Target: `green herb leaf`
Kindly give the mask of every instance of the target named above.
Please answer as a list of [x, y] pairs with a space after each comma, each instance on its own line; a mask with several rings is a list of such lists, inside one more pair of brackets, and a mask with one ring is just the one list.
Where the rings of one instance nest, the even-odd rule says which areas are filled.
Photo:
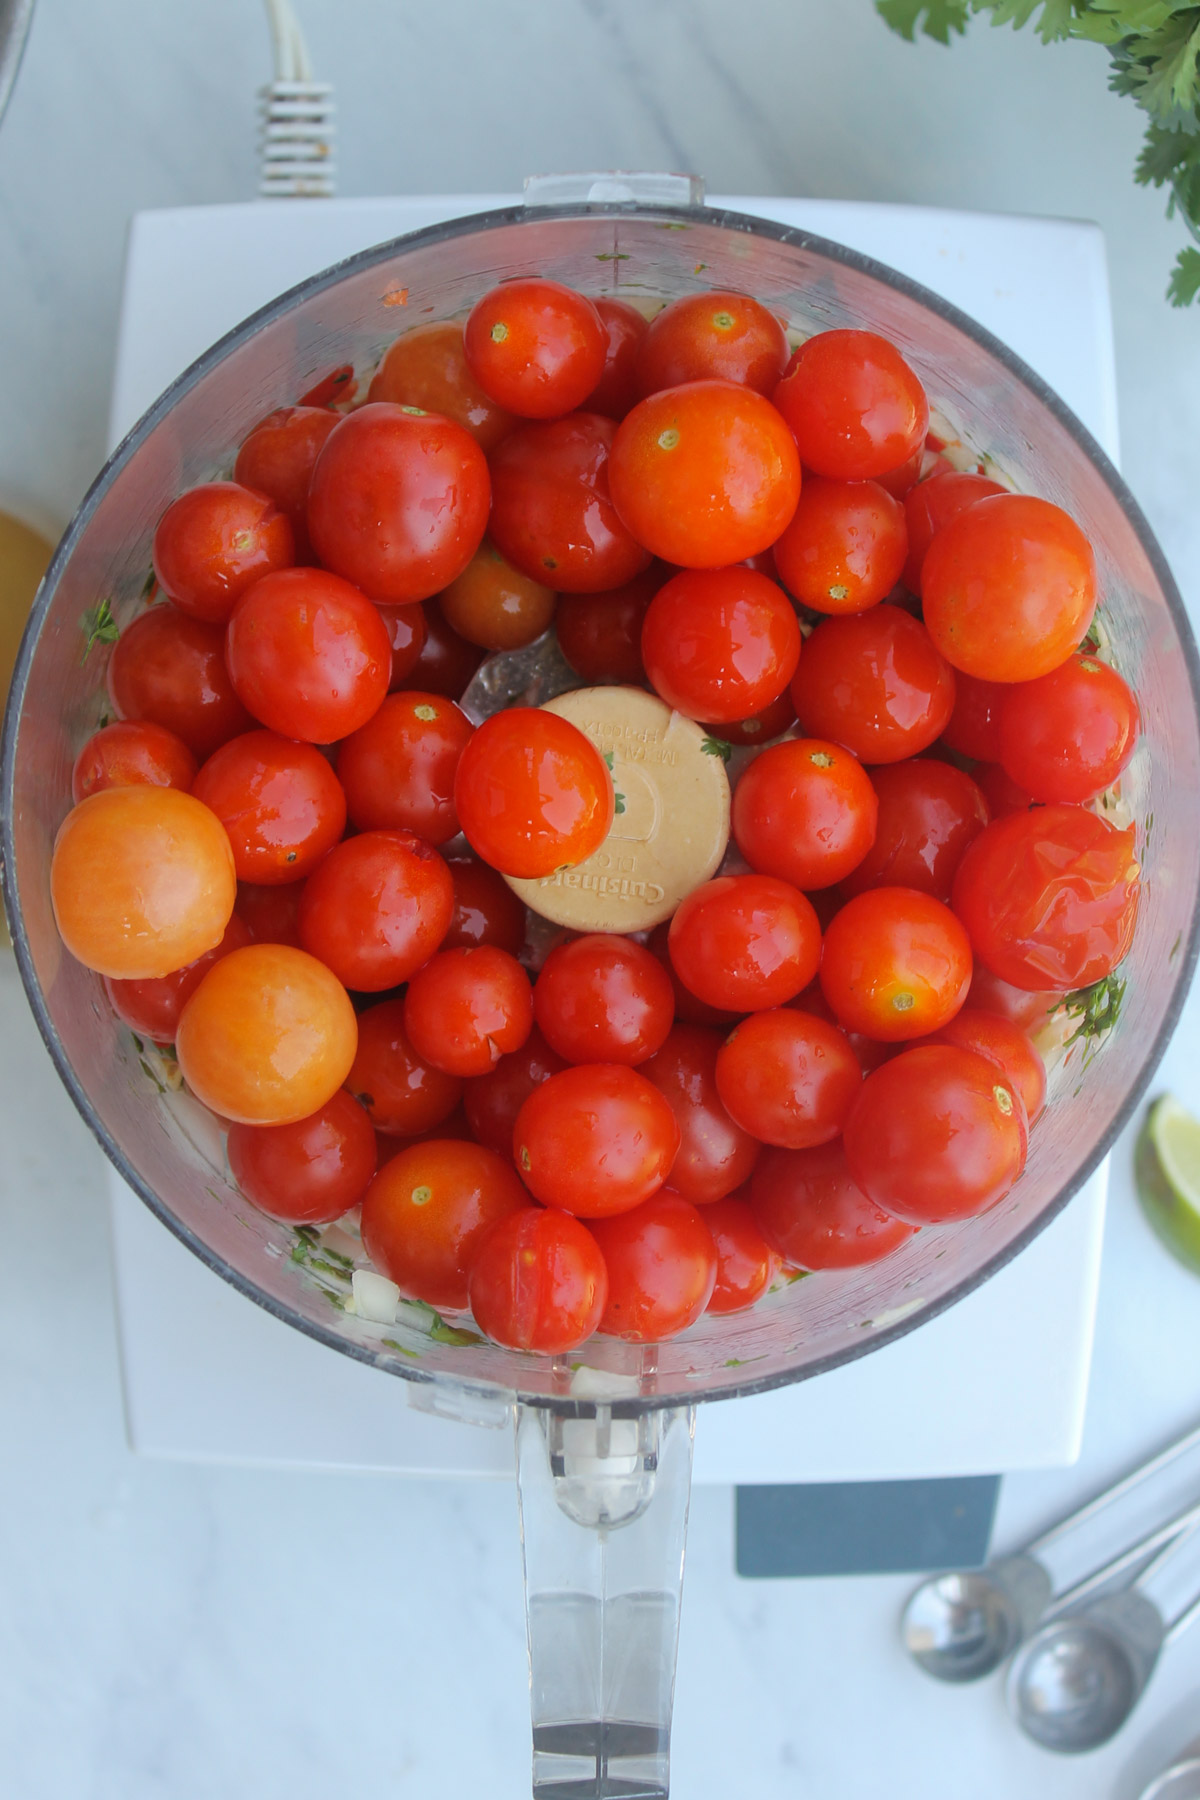
[[1100, 1042], [1115, 1025], [1120, 1014], [1127, 986], [1127, 979], [1113, 973], [1092, 984], [1068, 994], [1055, 1010], [1064, 1011], [1069, 1019], [1079, 1020], [1075, 1029], [1065, 1040], [1064, 1049], [1079, 1040], [1085, 1041], [1086, 1061], [1090, 1060]]
[[733, 746], [729, 742], [710, 735], [705, 737], [701, 746], [702, 752], [711, 756], [718, 756], [726, 765], [731, 759]]
[[1200, 250], [1190, 246], [1179, 252], [1168, 286], [1168, 297], [1172, 305], [1179, 307], [1191, 305], [1200, 295]]
[[420, 1352], [405, 1346], [391, 1338], [384, 1338], [380, 1340], [383, 1346], [406, 1357], [413, 1359], [420, 1359]]
[[625, 796], [618, 790], [614, 789], [614, 814], [619, 816], [625, 813], [626, 807]]
[[120, 634], [112, 612], [111, 601], [106, 597], [96, 606], [85, 611], [82, 620], [85, 641], [81, 659], [83, 664], [97, 643], [115, 643]]
[[943, 44], [949, 45], [951, 33], [965, 34], [969, 16], [968, 0], [876, 0], [877, 11], [890, 27], [912, 43], [918, 31]]
[[455, 1346], [476, 1345], [484, 1343], [485, 1339], [479, 1334], [468, 1329], [451, 1326], [438, 1315], [435, 1315], [429, 1334], [432, 1340], [439, 1343]]

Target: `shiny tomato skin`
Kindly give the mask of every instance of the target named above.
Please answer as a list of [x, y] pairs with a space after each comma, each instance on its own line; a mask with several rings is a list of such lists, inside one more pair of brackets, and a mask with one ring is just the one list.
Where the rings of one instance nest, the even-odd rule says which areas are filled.
[[793, 436], [770, 402], [752, 390], [731, 382], [704, 380], [657, 392], [640, 402], [619, 426], [608, 465], [612, 497], [628, 531], [654, 555], [681, 568], [718, 569], [759, 554], [773, 544], [793, 516], [800, 493], [801, 470]]
[[987, 802], [993, 822], [1011, 814], [1028, 812], [1034, 803], [1033, 796], [1019, 786], [999, 763], [977, 764], [973, 771], [973, 778]]
[[504, 1054], [520, 1049], [533, 1025], [532, 995], [528, 976], [517, 960], [502, 949], [483, 947], [440, 951], [411, 976], [405, 1000], [405, 1024], [409, 1039], [418, 1054], [435, 1067], [460, 1078], [488, 1074]]
[[641, 632], [648, 605], [669, 575], [661, 564], [655, 563], [621, 587], [589, 594], [561, 595], [556, 611], [555, 624], [559, 646], [569, 665], [588, 683], [618, 682], [634, 685], [645, 684], [646, 674], [641, 651]]
[[640, 397], [636, 382], [636, 365], [639, 348], [648, 328], [647, 318], [630, 304], [607, 296], [592, 298], [606, 333], [607, 343], [603, 372], [596, 386], [583, 403], [583, 410], [602, 414], [619, 421]]
[[363, 1199], [361, 1236], [375, 1268], [397, 1284], [403, 1296], [458, 1311], [467, 1308], [469, 1270], [483, 1239], [496, 1223], [530, 1207], [528, 1196], [508, 1163], [482, 1146], [458, 1140], [434, 1138], [404, 1148], [378, 1171]]
[[510, 1159], [513, 1153], [513, 1136], [517, 1115], [528, 1096], [552, 1075], [560, 1072], [569, 1065], [546, 1042], [535, 1022], [522, 1047], [502, 1057], [488, 1073], [468, 1080], [464, 1089], [463, 1104], [471, 1135], [479, 1142]]
[[266, 577], [246, 592], [235, 606], [226, 631], [225, 656], [233, 686], [241, 701], [260, 723], [283, 736], [314, 743], [332, 743], [352, 733], [373, 716], [387, 695], [392, 663], [391, 641], [376, 608], [360, 591], [336, 575], [314, 568], [301, 568]]
[[523, 947], [526, 933], [526, 908], [495, 870], [472, 856], [446, 859], [454, 889], [454, 908], [450, 925], [440, 947], [446, 950], [492, 945], [516, 957]]
[[975, 1216], [1003, 1199], [1023, 1170], [1027, 1147], [1027, 1125], [1021, 1099], [995, 1064], [971, 1051], [948, 1045], [921, 1045], [890, 1060], [868, 1077], [846, 1122], [844, 1140], [847, 1164], [853, 1180], [879, 1207], [897, 1218], [918, 1226]]
[[234, 480], [269, 497], [290, 520], [299, 549], [307, 546], [306, 506], [312, 471], [318, 452], [338, 422], [339, 415], [323, 407], [293, 406], [276, 410], [261, 421], [241, 443], [234, 468]]
[[1135, 752], [1141, 717], [1134, 694], [1116, 670], [1087, 654], [1075, 654], [1054, 670], [1036, 680], [1012, 685], [1002, 706], [999, 724], [1000, 760], [1009, 777], [1039, 802], [1083, 802], [1100, 793], [1115, 781]]
[[[469, 643], [448, 625], [435, 598], [421, 608], [414, 606], [407, 610], [424, 612], [425, 636], [418, 658], [409, 671], [408, 686], [415, 690], [435, 692], [458, 702], [485, 656], [481, 648]], [[381, 616], [387, 609], [380, 608]]]
[[433, 1131], [451, 1117], [462, 1095], [463, 1082], [425, 1063], [414, 1050], [404, 1029], [404, 1000], [394, 999], [375, 1004], [360, 1013], [358, 1051], [344, 1086], [366, 1110], [376, 1130], [411, 1138]]
[[978, 761], [993, 763], [1000, 759], [999, 710], [1011, 684], [985, 681], [956, 670], [955, 679], [955, 702], [950, 718], [943, 729], [940, 742], [952, 751]]
[[294, 948], [301, 948], [298, 930], [299, 905], [303, 889], [303, 881], [282, 885], [239, 883], [235, 914], [246, 925], [251, 941], [283, 943]]
[[860, 330], [836, 329], [814, 335], [795, 352], [773, 398], [796, 437], [804, 466], [819, 475], [844, 481], [874, 479], [904, 464], [923, 443], [928, 426], [928, 403], [920, 381], [896, 348], [880, 335]]
[[422, 324], [398, 337], [384, 354], [368, 389], [368, 400], [418, 408], [423, 412], [443, 415], [463, 427], [487, 454], [517, 423], [515, 416], [501, 408], [486, 394], [467, 365], [462, 322], [453, 320]]
[[707, 1026], [728, 1027], [737, 1022], [741, 1015], [726, 1009], [711, 1006], [694, 995], [682, 982], [670, 958], [669, 945], [670, 920], [665, 920], [655, 927], [647, 941], [647, 947], [664, 968], [671, 982], [674, 995], [676, 1019], [684, 1023]]
[[680, 1131], [680, 1146], [667, 1177], [670, 1187], [695, 1205], [709, 1205], [738, 1189], [753, 1171], [761, 1149], [759, 1141], [732, 1120], [717, 1090], [715, 1071], [722, 1040], [716, 1031], [700, 1026], [675, 1023], [659, 1051], [641, 1066], [641, 1072], [660, 1090], [670, 1106]]
[[[866, 1036], [860, 1032], [846, 1031], [845, 1035], [852, 1048], [864, 1074], [868, 1074], [895, 1053], [897, 1047]], [[802, 1012], [811, 1014], [843, 1029], [823, 993], [818, 976], [794, 999], [787, 1004]]]
[[896, 605], [880, 605], [864, 613], [823, 620], [807, 640], [790, 692], [804, 732], [842, 744], [866, 764], [901, 761], [929, 747], [942, 733], [951, 716], [955, 697], [955, 673], [935, 646], [925, 626]]
[[377, 610], [388, 634], [392, 653], [392, 658], [389, 691], [393, 692], [405, 687], [424, 650], [428, 633], [426, 614], [422, 603], [410, 603], [402, 606], [378, 606]]
[[1027, 1033], [1002, 1015], [975, 1009], [967, 1004], [954, 1018], [923, 1042], [950, 1044], [973, 1051], [1001, 1068], [1007, 1080], [1020, 1096], [1029, 1126], [1033, 1125], [1044, 1110], [1046, 1090], [1046, 1076], [1043, 1061]]
[[156, 978], [134, 979], [104, 978], [106, 993], [118, 1017], [139, 1035], [161, 1045], [173, 1044], [183, 1008], [209, 969], [223, 956], [252, 941], [250, 932], [235, 911], [219, 943], [197, 959], [172, 973]]
[[493, 1226], [476, 1251], [469, 1275], [469, 1301], [476, 1323], [494, 1341], [511, 1349], [561, 1355], [582, 1345], [596, 1331], [608, 1300], [608, 1277], [603, 1255], [588, 1228], [567, 1213], [530, 1206]]
[[849, 900], [830, 924], [824, 938], [820, 978], [824, 995], [844, 1028], [887, 1042], [900, 1042], [940, 1029], [964, 1006], [972, 974], [971, 944], [965, 929], [947, 905], [916, 889], [880, 886]]
[[1001, 485], [975, 473], [948, 471], [933, 476], [912, 486], [904, 497], [908, 542], [908, 548], [902, 576], [905, 586], [918, 597], [922, 594], [921, 579], [925, 556], [936, 532], [953, 518], [980, 499], [1005, 492]]
[[686, 570], [668, 581], [654, 594], [642, 626], [641, 653], [650, 683], [668, 705], [692, 719], [737, 722], [777, 701], [794, 675], [801, 651], [801, 634], [793, 608], [777, 584], [747, 568], [734, 566], [716, 570]]
[[485, 720], [465, 746], [456, 769], [454, 799], [461, 827], [475, 853], [504, 874], [519, 878], [543, 877], [585, 860], [604, 842], [614, 815], [614, 792], [608, 769], [590, 740], [570, 722], [547, 710], [511, 706]]
[[533, 1011], [545, 1039], [567, 1062], [640, 1064], [660, 1049], [670, 1031], [674, 1013], [674, 995], [668, 975], [651, 952], [630, 939], [594, 932], [553, 948], [539, 973], [533, 993]]
[[119, 720], [103, 727], [86, 740], [75, 761], [72, 774], [72, 798], [75, 803], [107, 787], [142, 784], [190, 790], [198, 769], [198, 761], [178, 734], [150, 720]]
[[1066, 992], [1104, 978], [1121, 962], [1132, 941], [1140, 890], [1135, 827], [1120, 830], [1081, 806], [1053, 804], [994, 820], [967, 850], [955, 879], [951, 903], [969, 933], [976, 956], [998, 977], [1015, 987]]
[[338, 777], [344, 789], [349, 816], [359, 830], [400, 829], [412, 831], [436, 848], [456, 836], [460, 827], [454, 805], [454, 779], [459, 759], [474, 729], [457, 705], [441, 695], [409, 690], [388, 695], [370, 719], [342, 741], [338, 754]]
[[928, 453], [923, 447], [918, 447], [907, 460], [896, 467], [874, 478], [892, 497], [902, 502], [927, 471], [924, 467]]
[[230, 838], [238, 880], [260, 885], [278, 885], [305, 879], [340, 839], [346, 824], [346, 798], [337, 775], [317, 748], [262, 730], [245, 733], [224, 745], [207, 760], [198, 773], [191, 791], [220, 818]]
[[611, 454], [618, 428], [614, 421], [598, 413], [578, 412], [557, 420], [530, 422], [515, 430], [491, 455], [493, 503], [489, 531], [503, 554], [520, 572], [563, 593], [607, 591], [630, 581], [651, 563], [651, 555], [622, 521], [610, 492]]
[[440, 591], [466, 567], [480, 544], [487, 522], [491, 487], [484, 453], [466, 430], [451, 419], [382, 402], [370, 403], [343, 418], [323, 445], [313, 471], [306, 514], [310, 538], [322, 564], [381, 603], [422, 601]]
[[553, 586], [536, 581], [513, 567], [486, 535], [470, 563], [438, 596], [441, 611], [448, 624], [466, 640], [493, 652], [523, 648], [548, 629], [555, 615], [556, 597]]
[[752, 297], [724, 290], [708, 290], [672, 300], [651, 320], [638, 354], [636, 376], [640, 398], [696, 380], [717, 379], [738, 383], [769, 398], [782, 376], [790, 355], [784, 330], [777, 318]]
[[224, 660], [225, 633], [222, 628], [188, 616], [169, 604], [157, 604], [131, 622], [115, 644], [107, 671], [107, 688], [116, 710], [128, 720], [150, 720], [173, 731], [201, 761], [229, 739], [253, 727], [254, 722], [236, 694]]
[[540, 1084], [523, 1103], [514, 1128], [513, 1145], [516, 1167], [535, 1198], [588, 1220], [626, 1211], [642, 1203], [661, 1186], [679, 1148], [680, 1134], [673, 1113], [661, 1093], [637, 1071], [616, 1063], [571, 1066]]
[[718, 1093], [731, 1118], [761, 1142], [796, 1149], [828, 1141], [838, 1135], [863, 1079], [861, 1066], [843, 1031], [818, 1017], [787, 1006], [753, 1014], [735, 1027], [718, 1054], [715, 1071]]
[[697, 1321], [709, 1303], [717, 1278], [716, 1246], [701, 1214], [679, 1195], [665, 1189], [620, 1216], [595, 1220], [590, 1226], [604, 1256], [609, 1282], [609, 1299], [599, 1327], [600, 1333], [634, 1342], [654, 1342], [678, 1334]]
[[986, 800], [973, 779], [953, 765], [928, 756], [874, 767], [870, 777], [879, 801], [876, 838], [863, 860], [840, 884], [847, 899], [876, 886], [916, 888], [948, 903], [954, 875], [966, 849], [987, 823], [990, 815]]
[[1064, 997], [1062, 992], [1055, 990], [1032, 990], [1015, 987], [996, 976], [980, 961], [976, 961], [967, 1003], [970, 1008], [999, 1015], [1029, 1034], [1036, 1032], [1046, 1021]]
[[185, 492], [168, 506], [155, 529], [153, 544], [154, 574], [165, 595], [184, 613], [210, 623], [225, 624], [239, 596], [259, 578], [293, 564], [295, 539], [290, 521], [266, 495], [228, 481], [206, 483]]
[[795, 722], [795, 712], [789, 693], [786, 689], [773, 702], [755, 714], [737, 721], [704, 722], [712, 735], [736, 746], [755, 747], [766, 745], [783, 735]]
[[491, 289], [474, 306], [464, 326], [464, 348], [469, 368], [486, 392], [500, 405], [521, 418], [554, 419], [579, 408], [603, 375], [609, 337], [591, 300], [561, 283], [534, 277], [510, 279]]
[[781, 1258], [761, 1232], [747, 1198], [747, 1190], [718, 1200], [705, 1210], [703, 1219], [712, 1236], [717, 1253], [717, 1278], [706, 1311], [718, 1314], [742, 1311], [751, 1306], [764, 1294], [779, 1271]]
[[816, 972], [821, 956], [821, 931], [810, 901], [795, 887], [770, 875], [753, 874], [718, 877], [694, 889], [681, 903], [670, 922], [669, 952], [677, 973], [687, 988], [709, 1004], [739, 1011], [779, 1006], [805, 988]]
[[299, 912], [299, 933], [303, 947], [334, 971], [345, 987], [360, 992], [380, 992], [407, 980], [439, 948], [453, 912], [453, 884], [448, 870], [439, 854], [409, 831], [368, 831], [346, 840], [329, 852], [305, 885]]
[[1004, 493], [978, 501], [949, 521], [933, 538], [922, 571], [923, 617], [933, 641], [947, 661], [971, 675], [999, 682], [1025, 682], [1046, 674], [1066, 661], [1089, 629], [1098, 596], [1095, 560], [1090, 544], [1074, 520], [1058, 506], [1034, 496]]
[[878, 799], [868, 776], [851, 752], [832, 742], [805, 737], [786, 740], [769, 748], [752, 761], [735, 787], [732, 805], [732, 832], [739, 849], [753, 869], [789, 882], [804, 890], [828, 888], [844, 879], [861, 862], [876, 838]]
[[794, 1267], [810, 1271], [864, 1266], [885, 1258], [913, 1235], [914, 1227], [886, 1213], [857, 1186], [850, 1174], [841, 1140], [799, 1150], [769, 1148], [764, 1152], [748, 1188], [751, 1210], [765, 1241]]
[[806, 478], [793, 518], [772, 549], [780, 578], [793, 596], [816, 611], [832, 615], [862, 612], [883, 600], [899, 580], [908, 546], [903, 506], [876, 481], [836, 482], [820, 477]]
[[241, 1191], [260, 1209], [272, 1217], [290, 1223], [323, 1224], [338, 1219], [359, 1202], [376, 1170], [375, 1134], [363, 1107], [341, 1088], [316, 1113], [287, 1126], [230, 1125], [226, 1149], [230, 1168]]

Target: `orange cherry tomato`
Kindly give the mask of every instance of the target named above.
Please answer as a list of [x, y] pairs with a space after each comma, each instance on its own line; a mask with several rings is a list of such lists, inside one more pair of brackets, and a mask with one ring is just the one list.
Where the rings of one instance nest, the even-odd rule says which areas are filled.
[[462, 322], [438, 321], [417, 326], [397, 339], [384, 354], [368, 391], [368, 401], [392, 403], [446, 416], [466, 429], [487, 454], [516, 425], [516, 418], [495, 403], [484, 391], [466, 362]]
[[613, 820], [614, 794], [607, 766], [589, 739], [570, 722], [546, 710], [513, 706], [483, 721], [464, 748], [456, 771], [454, 797], [461, 828], [477, 855], [506, 875], [525, 879], [548, 876], [560, 867], [578, 865], [600, 847]]
[[404, 1148], [381, 1168], [367, 1189], [362, 1208], [362, 1236], [371, 1261], [407, 1295], [438, 1308], [465, 1309], [468, 1303], [468, 1279], [471, 1265], [487, 1234], [500, 1220], [534, 1208], [510, 1164], [483, 1146], [458, 1140], [433, 1138]]
[[136, 980], [104, 978], [106, 992], [115, 1012], [135, 1033], [161, 1045], [174, 1044], [182, 1009], [211, 966], [222, 957], [252, 941], [250, 931], [235, 910], [219, 944], [193, 962], [166, 976]]
[[938, 1030], [964, 1005], [972, 975], [971, 944], [965, 929], [949, 907], [915, 888], [874, 888], [848, 901], [826, 929], [819, 980], [826, 998], [843, 1027], [886, 1042], [898, 1042]]
[[515, 569], [486, 536], [469, 564], [437, 597], [447, 623], [465, 639], [493, 652], [525, 647], [549, 628], [555, 614], [556, 590]]

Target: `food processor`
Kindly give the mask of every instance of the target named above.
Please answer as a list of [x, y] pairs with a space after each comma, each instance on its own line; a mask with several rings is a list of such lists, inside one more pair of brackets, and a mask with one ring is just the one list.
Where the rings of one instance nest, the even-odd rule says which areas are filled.
[[[1131, 1113], [1169, 1036], [1196, 957], [1200, 748], [1195, 651], [1177, 591], [1136, 504], [1089, 435], [1026, 366], [953, 307], [872, 260], [793, 228], [703, 206], [700, 184], [686, 177], [605, 177], [530, 183], [525, 205], [448, 222], [350, 257], [254, 314], [174, 382], [113, 455], [63, 539], [38, 599], [14, 680], [3, 745], [5, 894], [23, 978], [44, 1039], [76, 1104], [126, 1181], [191, 1250], [243, 1294], [321, 1343], [427, 1388], [430, 1402], [453, 1418], [515, 1421], [530, 1640], [535, 1795], [665, 1796], [669, 1782], [669, 1727], [696, 1406], [793, 1382], [867, 1354], [950, 1305], [1015, 1256], [1083, 1184]], [[684, 1336], [654, 1347], [597, 1338], [567, 1358], [539, 1358], [496, 1348], [463, 1322], [403, 1302], [396, 1323], [376, 1323], [348, 1309], [354, 1244], [331, 1247], [255, 1213], [229, 1181], [218, 1128], [112, 1016], [98, 980], [61, 952], [48, 897], [49, 849], [69, 804], [73, 754], [107, 709], [102, 645], [84, 655], [88, 618], [105, 598], [121, 626], [141, 607], [156, 519], [182, 487], [228, 472], [237, 443], [260, 418], [349, 362], [363, 381], [402, 325], [463, 314], [497, 280], [532, 273], [637, 301], [725, 286], [751, 292], [802, 333], [853, 324], [887, 335], [918, 371], [938, 415], [1013, 484], [1065, 506], [1092, 541], [1098, 561], [1103, 622], [1142, 707], [1144, 737], [1123, 786], [1139, 830], [1145, 893], [1119, 1017], [1099, 1046], [1084, 1041], [1052, 1074], [1049, 1106], [1032, 1137], [1026, 1174], [1005, 1201], [981, 1218], [923, 1231], [882, 1264], [786, 1283], [748, 1314], [706, 1318]]]

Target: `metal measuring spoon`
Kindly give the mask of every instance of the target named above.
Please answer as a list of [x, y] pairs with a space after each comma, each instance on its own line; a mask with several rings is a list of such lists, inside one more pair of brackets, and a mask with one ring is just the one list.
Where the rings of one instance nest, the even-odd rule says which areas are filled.
[[1200, 1800], [1200, 1757], [1189, 1757], [1183, 1761], [1173, 1765], [1156, 1778], [1141, 1794], [1140, 1800]]

